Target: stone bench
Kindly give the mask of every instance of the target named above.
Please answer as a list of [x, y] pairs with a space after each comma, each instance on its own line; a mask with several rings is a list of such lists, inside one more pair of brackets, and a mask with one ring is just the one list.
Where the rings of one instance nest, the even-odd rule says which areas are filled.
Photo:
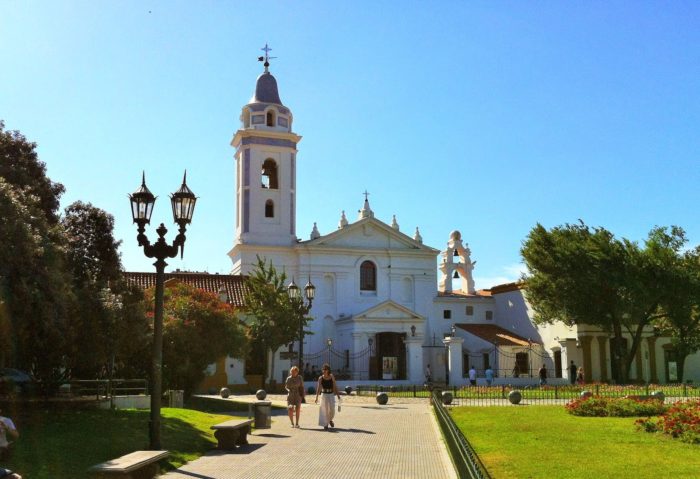
[[247, 434], [250, 434], [253, 421], [252, 419], [233, 419], [210, 427], [215, 430], [214, 434], [218, 441], [218, 448], [221, 449], [231, 450], [236, 448], [236, 446], [248, 445]]
[[169, 451], [137, 451], [106, 462], [92, 466], [89, 470], [93, 478], [100, 479], [112, 479], [116, 478], [125, 479], [152, 479], [159, 473], [158, 461], [165, 458], [169, 455]]

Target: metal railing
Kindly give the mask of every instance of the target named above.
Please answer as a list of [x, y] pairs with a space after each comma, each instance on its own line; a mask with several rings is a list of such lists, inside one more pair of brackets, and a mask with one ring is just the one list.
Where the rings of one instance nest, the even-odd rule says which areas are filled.
[[434, 391], [431, 397], [433, 408], [439, 425], [441, 429], [457, 472], [460, 478], [481, 479], [487, 479], [491, 477], [483, 464], [469, 442], [455, 423], [445, 407], [442, 403], [439, 391]]
[[607, 397], [648, 396], [653, 393], [659, 391], [663, 393], [666, 402], [671, 402], [694, 398], [700, 398], [700, 388], [690, 384], [662, 385], [649, 384], [643, 385], [612, 385], [595, 383], [587, 385], [528, 385], [524, 386], [514, 385], [454, 387], [449, 389], [453, 394], [453, 405], [459, 406], [500, 405], [509, 405], [508, 395], [513, 390], [518, 390], [522, 397], [521, 404], [564, 404], [571, 400], [580, 398], [583, 391], [588, 391], [596, 396]]
[[646, 396], [658, 391], [664, 394], [666, 402], [673, 402], [679, 400], [700, 398], [700, 387], [688, 384], [662, 385], [649, 384], [643, 385], [616, 385], [600, 384], [578, 385], [507, 385], [485, 386], [455, 386], [447, 387], [443, 384], [436, 383], [430, 386], [426, 385], [400, 385], [394, 386], [377, 384], [373, 385], [359, 385], [355, 387], [356, 394], [362, 396], [372, 396], [380, 392], [386, 392], [390, 397], [415, 398], [429, 398], [433, 389], [442, 391], [446, 390], [451, 392], [453, 396], [452, 406], [509, 405], [508, 395], [513, 390], [519, 390], [522, 396], [522, 403], [531, 404], [563, 404], [573, 399], [580, 398], [583, 391], [590, 391], [593, 395], [607, 397]]
[[370, 396], [375, 395], [380, 392], [385, 392], [392, 397], [402, 397], [429, 398], [433, 387], [425, 385], [401, 385], [397, 386], [381, 385], [357, 385], [355, 389], [356, 394], [362, 396]]
[[93, 396], [97, 399], [108, 397], [123, 395], [134, 395], [147, 394], [148, 388], [148, 383], [146, 379], [112, 379], [111, 384], [109, 379], [99, 379], [97, 380], [72, 380], [69, 382], [70, 386], [70, 391], [66, 391], [72, 396]]

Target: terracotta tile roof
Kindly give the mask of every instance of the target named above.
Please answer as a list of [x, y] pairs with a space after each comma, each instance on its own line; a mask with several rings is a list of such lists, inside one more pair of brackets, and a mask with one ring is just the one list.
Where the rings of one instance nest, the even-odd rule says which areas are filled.
[[[499, 326], [490, 324], [465, 324], [456, 324], [456, 326], [484, 340], [499, 346], [528, 346], [529, 342], [527, 338], [522, 337]], [[540, 344], [536, 341], [532, 341], [532, 344]]]
[[437, 294], [438, 297], [446, 297], [465, 298], [469, 298], [486, 296], [487, 297], [491, 295], [489, 290], [479, 290], [472, 294], [466, 294], [459, 291], [448, 292], [438, 291]]
[[[206, 291], [219, 295], [222, 286], [225, 288], [228, 299], [228, 303], [234, 306], [239, 307], [243, 306], [244, 302], [246, 276], [238, 275], [226, 275], [203, 273], [174, 272], [176, 273], [165, 273], [165, 280], [166, 284], [173, 281], [181, 282]], [[156, 273], [134, 272], [123, 272], [125, 280], [144, 289], [148, 289], [155, 286], [156, 278]]]
[[493, 286], [490, 290], [491, 294], [497, 294], [515, 291], [526, 288], [525, 282], [520, 281], [509, 283]]

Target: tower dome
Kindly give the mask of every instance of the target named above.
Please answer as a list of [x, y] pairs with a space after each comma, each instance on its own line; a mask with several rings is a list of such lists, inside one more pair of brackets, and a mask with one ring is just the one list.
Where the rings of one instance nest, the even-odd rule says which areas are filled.
[[272, 103], [274, 104], [283, 105], [279, 96], [277, 84], [275, 77], [267, 70], [258, 77], [256, 84], [255, 92], [249, 103]]

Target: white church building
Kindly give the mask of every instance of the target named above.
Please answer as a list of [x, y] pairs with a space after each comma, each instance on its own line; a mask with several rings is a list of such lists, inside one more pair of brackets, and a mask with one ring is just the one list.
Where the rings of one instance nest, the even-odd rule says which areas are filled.
[[[477, 291], [472, 274], [474, 266], [469, 248], [459, 231], [445, 230], [446, 246], [440, 250], [424, 244], [417, 228], [409, 234], [402, 232], [394, 217], [385, 222], [372, 210], [367, 195], [356, 219], [341, 212], [336, 230], [321, 234], [315, 224], [309, 235], [301, 238], [296, 229], [296, 200], [297, 154], [301, 136], [294, 132], [293, 112], [281, 102], [277, 82], [265, 60], [265, 70], [257, 79], [254, 95], [242, 109], [239, 128], [230, 143], [235, 150], [235, 238], [229, 256], [232, 262], [231, 279], [252, 272], [260, 256], [301, 284], [309, 281], [317, 287], [308, 329], [314, 333], [304, 336], [303, 363], [318, 369], [328, 361], [342, 384], [364, 384], [390, 380], [394, 384], [423, 384], [429, 366], [433, 380], [456, 385], [467, 384], [468, 370], [474, 366], [481, 385], [486, 367], [496, 372], [496, 383], [526, 384], [536, 382], [538, 368], [545, 363], [551, 383], [568, 383], [570, 361], [585, 368], [586, 381], [611, 381], [610, 336], [605, 332], [581, 325], [570, 328], [560, 324], [538, 328], [531, 320], [532, 314], [521, 284], [513, 283]], [[669, 338], [656, 336], [651, 328], [646, 334], [629, 376], [647, 382], [673, 382], [676, 365]], [[210, 373], [230, 385], [245, 383], [243, 362], [230, 358], [210, 367]], [[297, 359], [298, 341], [276, 352], [269, 378], [281, 382]], [[700, 380], [700, 355], [696, 354], [686, 361], [686, 379]]]

